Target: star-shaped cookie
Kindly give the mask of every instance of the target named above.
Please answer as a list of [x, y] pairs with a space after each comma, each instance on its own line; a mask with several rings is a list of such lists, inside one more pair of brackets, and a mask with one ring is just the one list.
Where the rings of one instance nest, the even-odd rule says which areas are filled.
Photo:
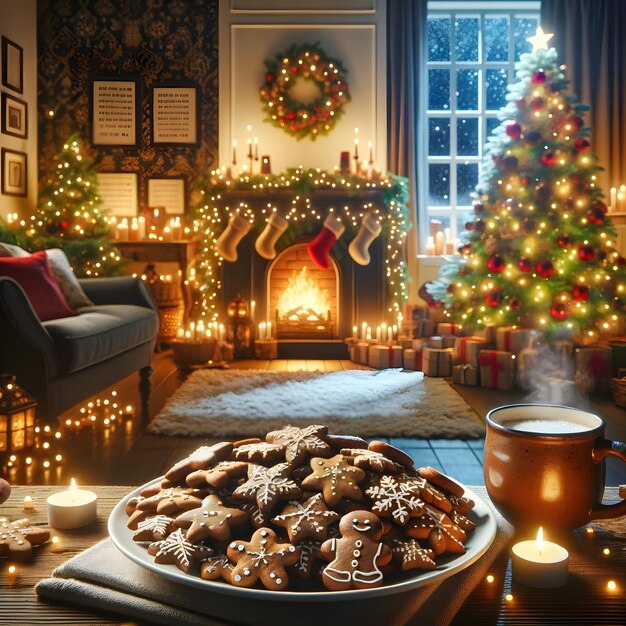
[[295, 501], [290, 501], [282, 510], [280, 514], [271, 520], [275, 525], [285, 528], [291, 542], [295, 544], [307, 538], [323, 541], [327, 538], [329, 525], [340, 517], [337, 512], [329, 510], [322, 498], [322, 494], [318, 493], [302, 503]]
[[200, 488], [209, 486], [217, 488], [226, 484], [231, 480], [244, 476], [247, 473], [248, 463], [236, 461], [222, 461], [212, 468], [191, 472], [186, 478], [186, 484], [191, 487]]
[[437, 568], [434, 559], [434, 554], [433, 550], [422, 548], [420, 544], [414, 539], [401, 540], [395, 539], [391, 543], [392, 558], [394, 563], [403, 571], [414, 569], [425, 569], [429, 570]]
[[199, 507], [203, 501], [200, 499], [207, 495], [207, 491], [195, 489], [188, 487], [172, 487], [160, 490], [155, 495], [145, 498], [136, 504], [136, 512], [142, 511], [155, 512], [158, 514], [169, 515]]
[[357, 484], [365, 478], [365, 472], [361, 469], [350, 465], [343, 455], [339, 454], [327, 459], [325, 458], [315, 457], [310, 460], [310, 465], [314, 472], [301, 481], [304, 489], [321, 490], [326, 504], [332, 507], [344, 497], [356, 499], [361, 499], [363, 495], [361, 490]]
[[188, 541], [180, 528], [162, 540], [151, 544], [148, 549], [148, 553], [154, 556], [155, 563], [170, 564], [174, 564], [184, 572], [188, 573], [194, 564], [211, 556], [214, 551], [210, 548], [200, 544], [196, 545]]
[[278, 501], [299, 498], [303, 492], [290, 477], [291, 466], [285, 462], [268, 468], [260, 465], [249, 465], [248, 480], [233, 491], [233, 498], [250, 501], [255, 500], [260, 510], [265, 513], [271, 510]]
[[33, 527], [28, 519], [24, 518], [10, 522], [4, 517], [0, 519], [0, 556], [7, 556], [14, 560], [24, 560], [28, 559], [32, 552], [32, 546], [43, 544], [49, 539], [50, 533], [47, 529], [38, 527]]
[[465, 554], [465, 548], [463, 544], [466, 538], [466, 534], [464, 530], [452, 522], [452, 520], [444, 513], [429, 505], [426, 505], [424, 515], [411, 521], [406, 528], [406, 534], [417, 539], [427, 539], [436, 556], [437, 555], [447, 552], [458, 554]]
[[312, 425], [303, 429], [292, 426], [288, 426], [282, 429], [268, 433], [265, 439], [271, 443], [285, 445], [285, 457], [287, 461], [295, 465], [299, 465], [302, 462], [309, 456], [327, 456], [330, 452], [331, 448], [322, 438], [328, 433], [328, 428], [321, 425]]
[[174, 520], [177, 526], [187, 529], [186, 538], [193, 544], [210, 538], [220, 541], [227, 541], [230, 537], [230, 527], [246, 522], [248, 515], [244, 511], [234, 508], [225, 507], [217, 495], [212, 494], [204, 498], [200, 507], [181, 514]]

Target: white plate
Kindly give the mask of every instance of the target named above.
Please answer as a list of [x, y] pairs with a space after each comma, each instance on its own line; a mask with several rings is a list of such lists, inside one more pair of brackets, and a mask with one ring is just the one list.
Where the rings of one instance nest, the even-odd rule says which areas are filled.
[[136, 489], [125, 497], [115, 506], [108, 520], [108, 532], [113, 542], [122, 553], [139, 565], [155, 573], [172, 581], [207, 591], [250, 599], [286, 602], [336, 602], [340, 600], [357, 600], [405, 592], [436, 581], [439, 582], [471, 565], [485, 553], [493, 541], [496, 531], [496, 520], [489, 506], [471, 489], [465, 487], [465, 495], [473, 500], [476, 504], [468, 516], [476, 525], [475, 530], [469, 534], [465, 544], [466, 554], [437, 557], [437, 569], [427, 571], [419, 570], [396, 582], [376, 588], [341, 591], [273, 591], [262, 589], [236, 587], [221, 581], [210, 581], [181, 571], [174, 565], [156, 564], [147, 551], [146, 545], [132, 540], [133, 531], [129, 530], [126, 525], [128, 518], [124, 509], [126, 501], [156, 482], [160, 482], [160, 478]]

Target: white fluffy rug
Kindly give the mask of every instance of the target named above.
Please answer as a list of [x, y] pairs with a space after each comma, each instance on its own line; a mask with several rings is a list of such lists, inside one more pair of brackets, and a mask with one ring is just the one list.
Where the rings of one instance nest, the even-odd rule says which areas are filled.
[[476, 438], [484, 435], [484, 423], [469, 406], [443, 379], [424, 377], [422, 373], [387, 369], [379, 371], [349, 370], [334, 372], [280, 372], [257, 370], [200, 370], [193, 373], [173, 395], [148, 428], [149, 432], [168, 435], [201, 436], [259, 436], [288, 424], [300, 426], [319, 423], [326, 424], [331, 432], [338, 434], [427, 438]]

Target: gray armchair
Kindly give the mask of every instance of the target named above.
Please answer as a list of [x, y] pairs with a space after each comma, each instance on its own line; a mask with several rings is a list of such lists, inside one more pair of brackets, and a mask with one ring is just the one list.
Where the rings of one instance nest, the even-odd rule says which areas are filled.
[[139, 386], [143, 411], [147, 414], [150, 389], [151, 361], [158, 333], [159, 321], [158, 309], [143, 282], [132, 277], [80, 279], [81, 286], [95, 305], [79, 308], [77, 316], [41, 322], [35, 313], [25, 293], [16, 281], [6, 277], [0, 277], [0, 373], [16, 374], [18, 384], [32, 394], [38, 401], [38, 417], [52, 419], [73, 406], [135, 371], [139, 371]]

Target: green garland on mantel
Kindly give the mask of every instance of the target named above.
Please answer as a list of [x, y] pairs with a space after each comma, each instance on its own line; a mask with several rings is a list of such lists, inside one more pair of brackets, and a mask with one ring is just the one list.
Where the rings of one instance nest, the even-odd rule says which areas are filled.
[[[330, 133], [344, 113], [344, 105], [352, 99], [345, 78], [347, 71], [339, 61], [328, 56], [317, 44], [294, 44], [284, 52], [276, 54], [274, 59], [265, 61], [266, 69], [265, 80], [259, 91], [267, 122], [283, 130], [298, 140], [307, 137], [314, 141], [318, 136]], [[309, 102], [302, 102], [292, 97], [292, 89], [299, 79], [314, 83], [319, 95]]]
[[[394, 316], [401, 312], [403, 302], [408, 299], [408, 274], [405, 245], [407, 232], [412, 228], [408, 205], [408, 179], [391, 174], [370, 180], [356, 176], [331, 173], [318, 169], [293, 168], [279, 174], [248, 176], [235, 179], [227, 178], [218, 170], [212, 171], [210, 179], [199, 182], [197, 189], [200, 199], [192, 209], [194, 230], [201, 239], [200, 253], [196, 265], [196, 285], [199, 292], [202, 315], [214, 320], [217, 316], [217, 295], [221, 287], [219, 268], [223, 262], [216, 250], [216, 242], [234, 212], [238, 212], [253, 224], [252, 235], [257, 235], [264, 228], [277, 193], [289, 191], [294, 195], [285, 216], [290, 222], [290, 226], [277, 245], [282, 249], [299, 234], [314, 232], [316, 224], [320, 228], [325, 214], [319, 214], [311, 202], [309, 197], [317, 191], [340, 191], [349, 196], [355, 196], [365, 191], [380, 192], [381, 207], [372, 200], [365, 198], [363, 208], [355, 211], [348, 206], [339, 206], [334, 209], [342, 218], [347, 230], [338, 243], [350, 240], [358, 229], [363, 213], [370, 208], [377, 212], [387, 241], [385, 261], [389, 299], [388, 312]], [[259, 206], [252, 207], [235, 192], [259, 192]]]

